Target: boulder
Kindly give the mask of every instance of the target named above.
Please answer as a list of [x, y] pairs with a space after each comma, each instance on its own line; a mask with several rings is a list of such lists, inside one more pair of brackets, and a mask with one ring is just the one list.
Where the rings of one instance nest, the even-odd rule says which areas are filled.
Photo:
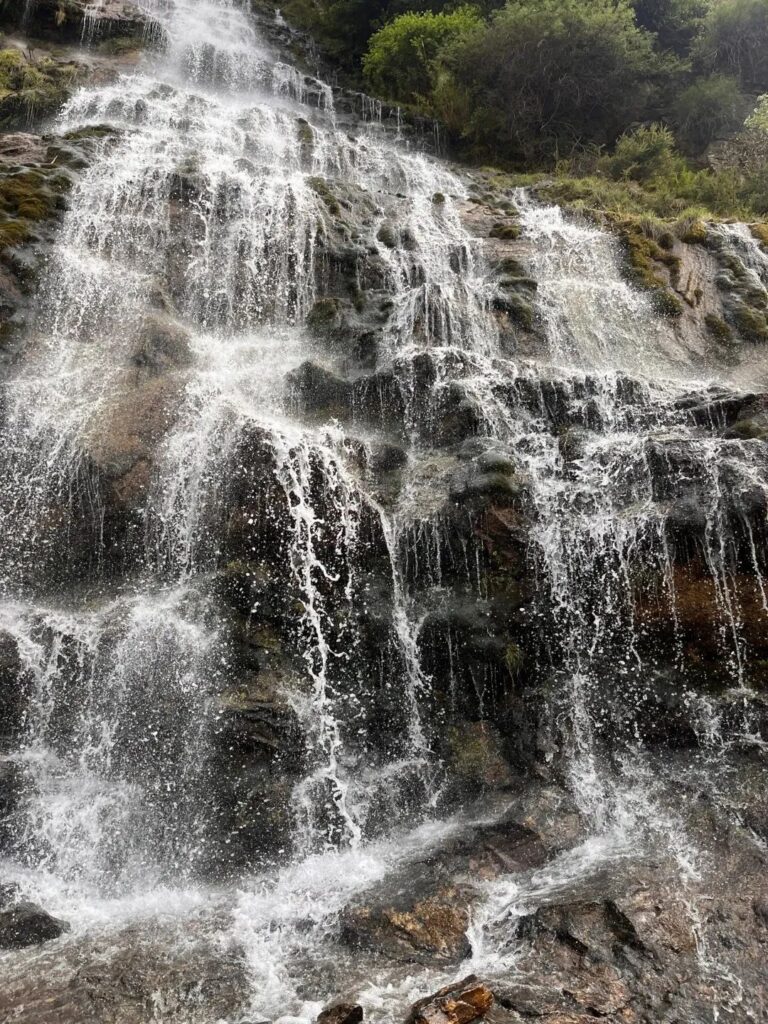
[[447, 986], [431, 996], [419, 1001], [413, 1006], [405, 1024], [470, 1024], [485, 1017], [493, 1007], [494, 997], [490, 989], [475, 976], [471, 975], [461, 981]]
[[354, 390], [352, 384], [316, 363], [310, 361], [306, 361], [287, 375], [286, 382], [290, 399], [300, 413], [314, 417], [344, 420], [350, 417]]
[[469, 923], [469, 907], [476, 897], [470, 887], [459, 885], [433, 885], [428, 870], [409, 876], [400, 890], [374, 895], [366, 902], [347, 909], [342, 916], [342, 939], [349, 947], [367, 949], [396, 962], [438, 965], [454, 965], [467, 958], [471, 949], [466, 933]]
[[546, 862], [550, 853], [539, 835], [525, 824], [510, 819], [491, 826], [479, 826], [456, 836], [432, 854], [382, 883], [347, 907], [341, 915], [342, 941], [353, 948], [367, 949], [395, 962], [427, 964], [437, 966], [456, 965], [469, 955], [471, 948], [466, 934], [472, 908], [481, 896], [480, 890], [465, 878], [487, 881], [506, 873], [527, 871]]
[[364, 1018], [364, 1013], [362, 1007], [356, 1004], [352, 1004], [347, 1002], [338, 1002], [330, 1005], [323, 1010], [319, 1015], [317, 1019], [317, 1024], [361, 1024]]
[[32, 956], [10, 958], [12, 966], [3, 976], [0, 986], [0, 1020], [37, 1024], [149, 1024], [207, 1024], [221, 1020], [252, 1020], [244, 1012], [250, 999], [247, 975], [242, 956], [205, 942], [194, 927], [183, 932], [143, 924], [112, 934], [107, 944], [102, 937], [74, 938], [66, 943], [44, 947]]
[[137, 344], [132, 360], [135, 365], [145, 370], [148, 375], [155, 376], [170, 370], [189, 368], [193, 360], [190, 348], [190, 336], [188, 331], [179, 324], [160, 312], [156, 312], [145, 317], [141, 327]]
[[115, 393], [108, 403], [100, 410], [87, 435], [86, 450], [93, 466], [110, 488], [113, 502], [120, 507], [133, 508], [141, 506], [147, 494], [151, 473], [151, 466], [157, 455], [161, 442], [172, 426], [181, 400], [183, 383], [180, 377], [174, 374], [150, 378], [138, 386], [133, 380], [127, 380], [124, 389]]
[[35, 904], [25, 901], [8, 903], [0, 909], [0, 949], [20, 949], [50, 941], [59, 937], [70, 929], [68, 924], [53, 917]]

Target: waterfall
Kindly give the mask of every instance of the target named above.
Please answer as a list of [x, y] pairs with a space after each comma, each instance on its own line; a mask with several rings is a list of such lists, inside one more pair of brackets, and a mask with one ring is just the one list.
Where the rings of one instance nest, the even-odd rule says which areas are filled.
[[[326, 999], [368, 978], [361, 998], [373, 1022], [397, 1020], [416, 996], [451, 979], [453, 968], [388, 965], [374, 955], [339, 953], [339, 919], [350, 900], [508, 812], [515, 786], [481, 806], [456, 783], [452, 731], [503, 723], [516, 744], [520, 705], [535, 704], [537, 750], [525, 770], [567, 790], [583, 833], [543, 867], [470, 882], [486, 886], [467, 926], [476, 970], [501, 974], [517, 963], [520, 918], [568, 887], [661, 851], [674, 862], [683, 891], [693, 893], [701, 858], [644, 736], [643, 712], [663, 689], [689, 712], [704, 759], [761, 743], [753, 700], [762, 679], [748, 618], [768, 619], [768, 460], [760, 443], [731, 429], [723, 408], [745, 395], [736, 385], [718, 388], [647, 295], [625, 281], [619, 244], [604, 229], [514, 192], [528, 274], [536, 283], [530, 341], [511, 346], [493, 299], [500, 278], [468, 224], [467, 177], [408, 143], [407, 124], [390, 131], [377, 101], [347, 96], [290, 62], [241, 0], [142, 0], [158, 39], [132, 71], [73, 93], [51, 128], [63, 140], [88, 138], [93, 157], [77, 178], [37, 289], [36, 314], [3, 392], [0, 631], [13, 653], [19, 698], [0, 756], [24, 780], [1, 875], [75, 923], [65, 953], [76, 960], [87, 941], [141, 949], [141, 928], [155, 928], [183, 951], [187, 928], [240, 958], [248, 975], [248, 1017], [313, 1022]], [[755, 288], [768, 285], [766, 256], [742, 224], [712, 228], [738, 257]], [[696, 675], [683, 620], [697, 604], [709, 606], [710, 679]], [[494, 529], [501, 530], [521, 565], [494, 562]], [[518, 685], [518, 640], [532, 650], [525, 686]], [[349, 103], [363, 114], [350, 126]]]
[[[449, 172], [392, 141], [375, 123], [359, 141], [336, 126], [331, 90], [319, 82], [309, 107], [305, 77], [276, 58], [238, 2], [189, 1], [148, 6], [167, 40], [164, 50], [116, 83], [76, 93], [58, 118], [58, 133], [102, 132], [95, 158], [78, 183], [42, 285], [40, 309], [25, 366], [8, 387], [9, 445], [5, 461], [11, 480], [2, 511], [11, 543], [3, 579], [9, 608], [28, 598], [29, 610], [14, 621], [33, 623], [59, 613], [37, 608], [28, 583], [56, 552], [35, 524], [52, 517], [58, 534], [91, 529], [83, 544], [96, 563], [103, 561], [104, 486], [115, 464], [132, 452], [110, 449], [111, 434], [132, 431], [129, 406], [135, 393], [158, 404], [159, 457], [151, 468], [138, 460], [140, 504], [128, 517], [139, 569], [126, 592], [112, 596], [107, 568], [93, 593], [78, 597], [71, 632], [51, 626], [32, 675], [54, 677], [27, 724], [22, 754], [35, 781], [25, 828], [46, 834], [45, 864], [103, 888], [126, 883], [126, 865], [113, 869], [104, 847], [126, 831], [172, 874], [194, 872], [192, 849], [204, 844], [205, 737], [214, 726], [216, 679], [226, 677], [227, 631], [205, 607], [205, 580], [218, 566], [227, 495], [245, 437], [257, 435], [272, 469], [275, 503], [282, 498], [289, 580], [301, 608], [297, 625], [309, 686], [284, 695], [302, 722], [308, 766], [295, 788], [298, 848], [360, 842], [374, 780], [352, 800], [349, 789], [360, 758], [345, 721], [365, 687], [354, 663], [355, 631], [337, 629], [356, 601], [356, 547], [361, 515], [378, 518], [397, 599], [389, 641], [406, 679], [386, 684], [404, 688], [411, 752], [396, 747], [386, 785], [392, 800], [400, 769], [409, 789], [428, 755], [415, 687], [427, 687], [412, 626], [407, 624], [394, 530], [354, 478], [342, 434], [336, 429], [309, 430], [291, 420], [282, 384], [287, 372], [312, 353], [302, 327], [325, 275], [317, 239], [330, 229], [330, 215], [317, 176], [343, 180], [364, 191], [408, 194], [408, 214], [401, 230], [414, 240], [407, 251], [382, 249], [395, 308], [389, 342], [392, 358], [401, 357], [416, 338], [425, 350], [439, 342], [472, 350], [485, 344], [481, 283], [450, 196], [462, 188]], [[69, 683], [54, 654], [61, 644], [85, 645], [82, 669], [90, 696], [69, 745], [34, 720], [41, 715], [54, 720]], [[82, 775], [89, 786], [114, 788], [117, 794], [79, 807], [80, 824], [60, 830], [49, 790], [66, 791]], [[167, 772], [178, 777], [171, 792], [157, 796], [160, 821], [136, 828], [131, 817]], [[139, 743], [167, 743], [170, 729], [175, 738], [149, 781], [131, 767]], [[149, 689], [147, 656], [173, 664], [173, 679], [151, 669], [168, 692], [162, 699]], [[181, 815], [176, 789], [194, 762], [196, 775], [185, 790], [188, 809]], [[136, 852], [134, 884], [145, 885], [148, 853]], [[128, 726], [118, 724], [133, 703], [147, 710]], [[50, 608], [74, 598], [54, 586]], [[49, 744], [69, 747], [64, 756], [45, 756]], [[384, 219], [378, 214], [370, 224], [374, 244]], [[189, 851], [182, 868], [178, 845]]]

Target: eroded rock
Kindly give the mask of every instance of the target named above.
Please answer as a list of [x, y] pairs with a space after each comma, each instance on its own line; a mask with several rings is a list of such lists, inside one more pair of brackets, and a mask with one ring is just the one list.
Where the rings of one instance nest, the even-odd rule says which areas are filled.
[[417, 1002], [413, 1007], [407, 1019], [407, 1024], [469, 1024], [486, 1016], [493, 1006], [494, 996], [490, 989], [475, 976], [471, 975], [462, 981], [445, 987], [433, 995]]

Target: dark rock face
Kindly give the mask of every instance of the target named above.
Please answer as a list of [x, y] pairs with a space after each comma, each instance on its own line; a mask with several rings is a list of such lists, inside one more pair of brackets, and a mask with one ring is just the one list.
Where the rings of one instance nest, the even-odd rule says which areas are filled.
[[15, 950], [51, 941], [58, 938], [70, 929], [68, 924], [54, 918], [39, 907], [28, 901], [14, 901], [12, 892], [7, 892], [4, 899], [0, 893], [0, 949]]
[[364, 1018], [364, 1013], [362, 1007], [358, 1005], [343, 1002], [330, 1005], [321, 1012], [317, 1019], [317, 1024], [361, 1024]]
[[25, 29], [34, 36], [65, 40], [80, 40], [86, 28], [98, 35], [142, 36], [148, 31], [150, 23], [138, 5], [126, 0], [107, 0], [98, 4], [93, 0], [33, 0], [30, 5], [21, 4], [14, 0], [4, 0], [0, 5], [0, 25], [15, 29]]

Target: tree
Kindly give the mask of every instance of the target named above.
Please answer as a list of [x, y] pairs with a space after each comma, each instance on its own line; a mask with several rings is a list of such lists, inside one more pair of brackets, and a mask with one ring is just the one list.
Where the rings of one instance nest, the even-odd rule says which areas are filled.
[[738, 78], [745, 88], [758, 90], [768, 87], [768, 0], [720, 0], [709, 10], [695, 47], [695, 56], [706, 70], [719, 71]]
[[680, 56], [687, 55], [707, 13], [711, 0], [631, 0], [638, 26], [656, 35], [658, 47], [663, 50], [669, 50]]
[[368, 86], [381, 96], [389, 100], [408, 104], [426, 100], [428, 105], [433, 91], [438, 63], [445, 54], [458, 42], [469, 38], [482, 28], [482, 22], [476, 8], [462, 7], [451, 13], [411, 13], [402, 15], [383, 27], [371, 38], [368, 51], [363, 60], [364, 75]]
[[693, 154], [700, 154], [719, 136], [736, 130], [742, 124], [749, 105], [741, 93], [737, 80], [731, 77], [716, 74], [695, 81], [679, 95], [674, 105], [673, 112], [678, 137], [685, 150]]
[[464, 130], [489, 157], [505, 156], [529, 164], [548, 157], [567, 154], [583, 143], [610, 144], [632, 123], [655, 116], [654, 100], [661, 83], [673, 72], [669, 60], [654, 53], [652, 34], [637, 26], [629, 0], [509, 0], [505, 8], [492, 17], [485, 31], [469, 34], [444, 58], [457, 83], [472, 94], [475, 113]]

